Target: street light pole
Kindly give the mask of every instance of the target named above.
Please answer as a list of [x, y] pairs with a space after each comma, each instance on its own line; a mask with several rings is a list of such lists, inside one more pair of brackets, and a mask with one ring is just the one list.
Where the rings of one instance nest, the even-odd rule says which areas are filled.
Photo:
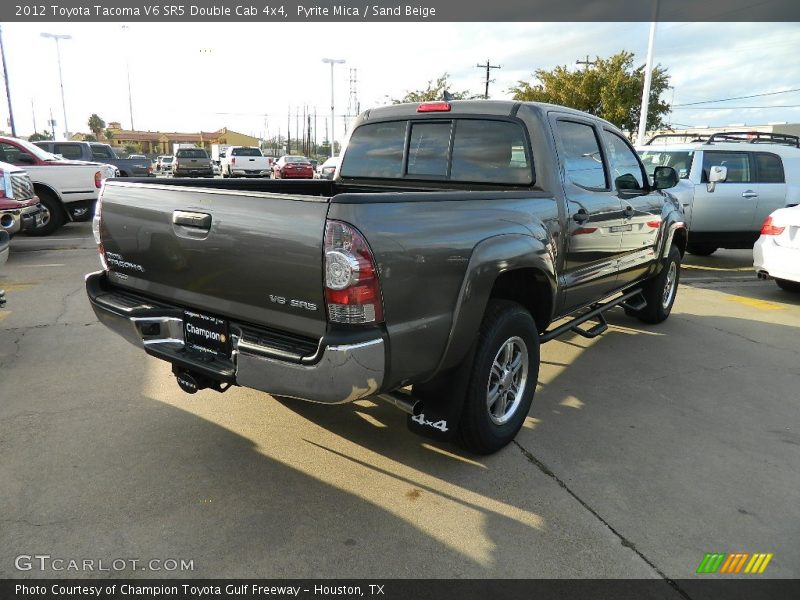
[[9, 80], [8, 75], [5, 56], [4, 47], [2, 39], [2, 29], [0, 26], [0, 55], [2, 55], [2, 65], [9, 111], [9, 119], [12, 135], [14, 137], [16, 137], [16, 132], [11, 100]]
[[330, 151], [330, 156], [332, 159], [335, 155], [334, 128], [335, 117], [334, 102], [334, 64], [343, 64], [347, 61], [343, 59], [337, 59], [323, 58], [321, 62], [330, 64], [331, 68], [331, 122]]
[[58, 66], [62, 104], [62, 108], [64, 120], [64, 136], [67, 140], [69, 136], [69, 131], [67, 121], [67, 116], [65, 104], [65, 100], [60, 53], [60, 46], [59, 41], [62, 39], [67, 40], [72, 38], [72, 35], [56, 34], [42, 32], [40, 37], [54, 39], [56, 43]]
[[[135, 129], [133, 117], [132, 102], [131, 86], [130, 73], [130, 46], [129, 42], [126, 46], [126, 60], [127, 82], [128, 87], [129, 107], [130, 118], [131, 126], [131, 130], [134, 131]], [[121, 29], [126, 32], [129, 31], [129, 27], [126, 25], [122, 25]]]
[[643, 145], [645, 141], [650, 92], [651, 87], [653, 54], [656, 32], [658, 9], [659, 0], [653, 0], [653, 18], [651, 24], [649, 36], [642, 95], [640, 110], [640, 117], [636, 141], [637, 145]]

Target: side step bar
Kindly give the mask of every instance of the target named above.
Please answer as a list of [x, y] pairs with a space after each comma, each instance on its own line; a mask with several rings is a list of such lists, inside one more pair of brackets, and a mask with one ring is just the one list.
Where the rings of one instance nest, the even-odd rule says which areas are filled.
[[[606, 331], [608, 326], [603, 313], [612, 308], [619, 306], [633, 310], [640, 310], [646, 306], [646, 301], [641, 296], [642, 288], [636, 288], [619, 297], [604, 303], [594, 304], [587, 312], [552, 330], [546, 332], [539, 338], [542, 343], [550, 341], [569, 331], [571, 331], [589, 339], [594, 338]], [[582, 323], [599, 316], [599, 323], [587, 330], [579, 328]], [[631, 302], [627, 301], [639, 295], [640, 298]]]

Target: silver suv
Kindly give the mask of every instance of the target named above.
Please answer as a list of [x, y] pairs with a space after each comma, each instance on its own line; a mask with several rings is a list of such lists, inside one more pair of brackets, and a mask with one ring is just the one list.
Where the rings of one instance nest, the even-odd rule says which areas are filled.
[[657, 166], [670, 166], [676, 170], [680, 178], [678, 185], [669, 190], [684, 206], [686, 226], [689, 232], [687, 251], [697, 255], [710, 255], [719, 248], [752, 248], [757, 239], [764, 219], [775, 209], [800, 204], [800, 138], [791, 135], [754, 132], [727, 132], [696, 139], [688, 143], [672, 144], [668, 142], [676, 136], [669, 134], [656, 136], [645, 145], [637, 149], [650, 177]]

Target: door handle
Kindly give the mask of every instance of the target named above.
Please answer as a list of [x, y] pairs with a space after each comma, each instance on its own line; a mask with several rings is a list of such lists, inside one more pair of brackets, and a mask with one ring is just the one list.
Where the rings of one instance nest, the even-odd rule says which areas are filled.
[[585, 209], [581, 209], [573, 215], [573, 220], [580, 224], [584, 223], [589, 219], [589, 215]]
[[209, 230], [212, 222], [212, 217], [210, 214], [193, 212], [182, 211], [174, 210], [172, 220], [173, 224], [187, 227], [191, 227], [200, 229]]
[[629, 218], [633, 216], [634, 212], [634, 208], [630, 205], [626, 205], [622, 213], [625, 218]]
[[758, 197], [758, 193], [751, 191], [753, 190], [748, 190], [742, 193], [742, 198], [754, 198]]

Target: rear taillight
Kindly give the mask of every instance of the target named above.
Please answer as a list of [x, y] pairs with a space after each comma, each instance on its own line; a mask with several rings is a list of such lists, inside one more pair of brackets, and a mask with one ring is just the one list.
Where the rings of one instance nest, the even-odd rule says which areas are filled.
[[103, 179], [102, 175], [103, 174], [99, 171], [95, 173], [94, 178], [95, 187], [100, 190], [102, 183]]
[[101, 192], [96, 203], [94, 216], [92, 222], [92, 230], [95, 242], [96, 242], [101, 264], [103, 270], [108, 271], [108, 267], [105, 255], [105, 250], [101, 238], [101, 223], [102, 201], [103, 189]]
[[773, 225], [773, 220], [772, 216], [768, 216], [764, 222], [760, 231], [761, 235], [780, 235], [784, 231], [785, 227], [777, 227]]
[[231, 160], [231, 164], [234, 165], [236, 164], [236, 160], [235, 157], [232, 157]]
[[383, 322], [383, 313], [380, 285], [374, 257], [364, 237], [352, 226], [341, 221], [327, 220], [325, 230], [325, 296], [329, 320], [336, 323], [356, 324]]

